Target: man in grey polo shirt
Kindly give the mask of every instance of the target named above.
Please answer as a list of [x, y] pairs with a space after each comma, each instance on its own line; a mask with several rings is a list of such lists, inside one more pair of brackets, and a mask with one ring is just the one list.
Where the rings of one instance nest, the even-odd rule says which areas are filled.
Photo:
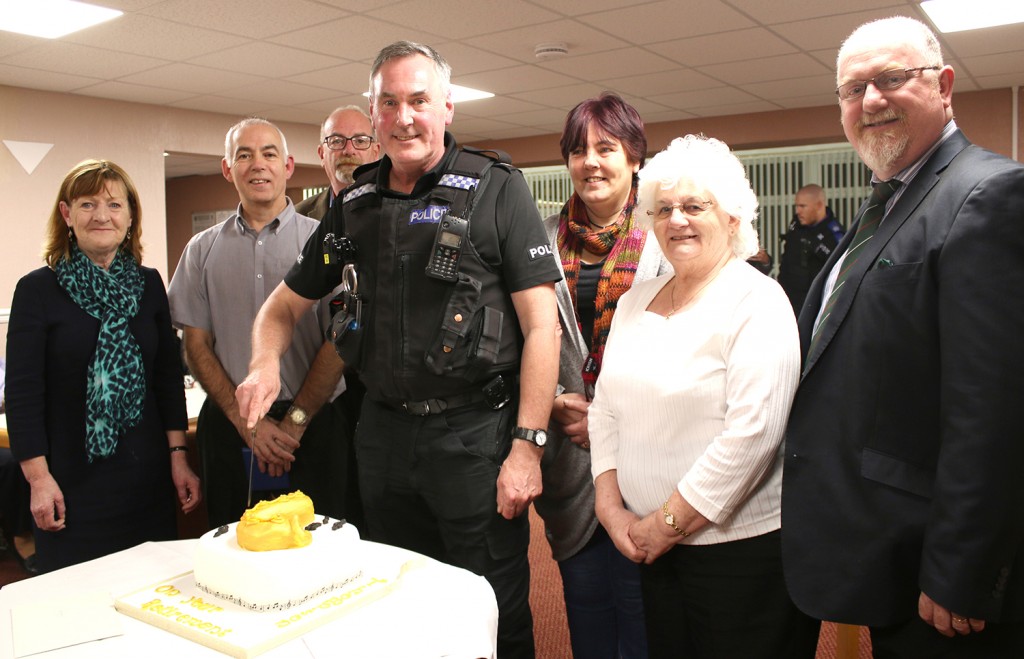
[[289, 471], [290, 489], [300, 489], [312, 498], [317, 511], [335, 517], [359, 518], [358, 501], [349, 435], [343, 405], [335, 400], [344, 389], [341, 362], [331, 344], [325, 342], [323, 331], [329, 318], [326, 298], [311, 306], [298, 323], [290, 347], [281, 360], [282, 390], [270, 414], [258, 423], [253, 436], [239, 414], [233, 391], [249, 370], [252, 323], [261, 306], [292, 265], [319, 222], [296, 213], [284, 190], [295, 166], [282, 133], [272, 122], [249, 117], [227, 131], [222, 173], [236, 187], [241, 201], [235, 214], [222, 223], [195, 235], [186, 247], [170, 283], [169, 294], [173, 324], [183, 329], [186, 361], [208, 396], [199, 417], [197, 429], [204, 493], [211, 527], [238, 521], [247, 504], [248, 476], [243, 466], [242, 447], [248, 445], [259, 460], [260, 467], [275, 476]]

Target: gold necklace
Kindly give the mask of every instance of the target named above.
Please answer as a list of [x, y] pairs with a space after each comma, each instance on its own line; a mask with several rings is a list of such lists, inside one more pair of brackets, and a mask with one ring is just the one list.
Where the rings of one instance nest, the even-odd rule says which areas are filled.
[[710, 280], [706, 282], [695, 292], [680, 304], [676, 306], [675, 301], [676, 279], [674, 276], [672, 282], [672, 287], [670, 290], [670, 299], [671, 309], [665, 316], [666, 321], [681, 309], [696, 298], [706, 286], [710, 284]]

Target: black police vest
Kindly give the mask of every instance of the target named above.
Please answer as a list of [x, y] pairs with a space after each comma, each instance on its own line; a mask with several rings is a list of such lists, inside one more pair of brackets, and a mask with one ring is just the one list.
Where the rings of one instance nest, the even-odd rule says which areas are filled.
[[[511, 173], [502, 165], [481, 154], [459, 151], [436, 186], [426, 194], [416, 198], [380, 195], [376, 190], [377, 166], [361, 172], [343, 199], [344, 229], [357, 248], [359, 291], [364, 298], [363, 317], [364, 330], [360, 374], [372, 399], [397, 401], [442, 398], [475, 389], [496, 373], [518, 370], [523, 338], [510, 297], [498, 269], [484, 261], [473, 246], [473, 226], [482, 222], [494, 222], [496, 193]], [[470, 240], [465, 241], [456, 282], [448, 282], [427, 276], [425, 270], [434, 246], [438, 223], [446, 211], [465, 205], [467, 186], [477, 186], [468, 215]], [[486, 195], [483, 189], [490, 188], [494, 194]]]

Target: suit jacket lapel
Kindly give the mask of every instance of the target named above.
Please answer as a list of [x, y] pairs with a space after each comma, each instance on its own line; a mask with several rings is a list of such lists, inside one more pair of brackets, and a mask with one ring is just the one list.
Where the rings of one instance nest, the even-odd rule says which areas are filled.
[[[844, 285], [847, 290], [838, 299], [831, 312], [828, 324], [822, 329], [824, 333], [818, 341], [812, 354], [807, 354], [815, 318], [819, 307], [802, 313], [799, 322], [802, 350], [806, 355], [803, 376], [807, 374], [827, 348], [838, 331], [855, 300], [864, 277], [875, 266], [882, 251], [899, 229], [907, 222], [930, 191], [938, 182], [943, 172], [955, 156], [970, 144], [966, 137], [958, 130], [931, 156], [896, 202], [860, 255], [847, 277]], [[851, 227], [813, 285], [809, 295], [815, 294], [819, 301], [824, 282], [838, 258], [845, 253], [856, 227]]]

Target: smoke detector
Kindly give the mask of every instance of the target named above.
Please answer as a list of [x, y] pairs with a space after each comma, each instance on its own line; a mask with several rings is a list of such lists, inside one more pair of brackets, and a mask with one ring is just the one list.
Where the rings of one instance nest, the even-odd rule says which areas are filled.
[[542, 61], [564, 57], [568, 54], [568, 47], [566, 43], [562, 42], [544, 43], [536, 45], [534, 53], [536, 58]]

